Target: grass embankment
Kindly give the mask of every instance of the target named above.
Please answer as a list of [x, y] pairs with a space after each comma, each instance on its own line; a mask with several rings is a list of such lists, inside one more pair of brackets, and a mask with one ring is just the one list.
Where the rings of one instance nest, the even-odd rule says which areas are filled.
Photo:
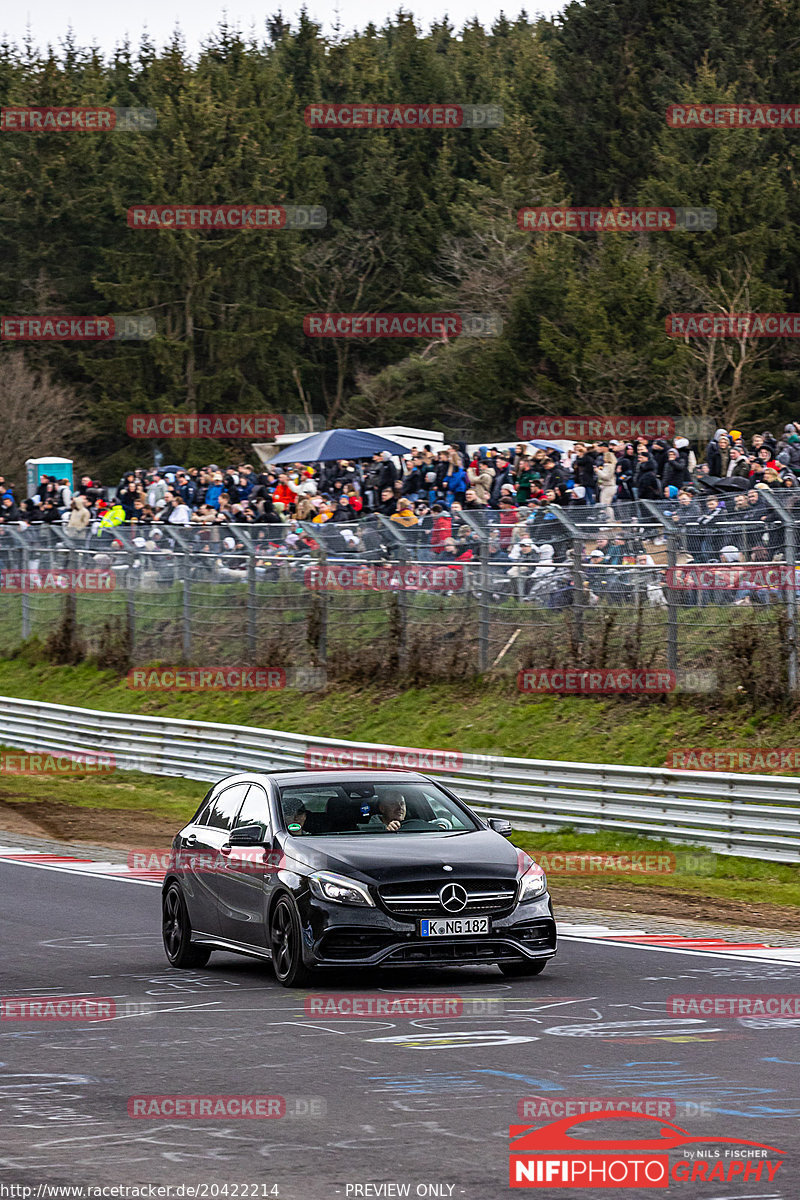
[[[17, 659], [0, 662], [0, 694], [93, 708], [278, 728], [284, 731], [403, 745], [548, 759], [662, 766], [669, 750], [697, 746], [791, 746], [797, 734], [797, 718], [784, 713], [759, 717], [725, 709], [704, 711], [698, 703], [586, 698], [534, 697], [509, 694], [507, 684], [439, 685], [397, 693], [389, 685], [368, 689], [337, 686], [324, 692], [301, 693], [290, 690], [259, 694], [135, 693], [112, 673], [89, 666], [59, 667]], [[633, 852], [676, 851], [676, 870], [663, 874], [552, 876], [552, 893], [565, 902], [591, 904], [594, 893], [605, 905], [680, 914], [673, 900], [718, 902], [719, 915], [732, 919], [764, 906], [781, 906], [788, 920], [792, 909], [800, 907], [800, 867], [711, 854], [700, 863], [682, 861], [686, 846], [616, 834], [584, 834], [565, 832], [517, 833], [513, 841], [533, 854], [558, 851]], [[90, 842], [103, 835], [105, 844], [151, 845], [189, 817], [202, 794], [203, 785], [192, 781], [122, 773], [53, 779], [6, 776], [0, 785], [0, 828], [8, 812], [26, 816], [52, 834]], [[62, 820], [69, 809], [74, 820]]]
[[132, 690], [112, 672], [84, 663], [70, 668], [19, 659], [0, 660], [0, 694], [104, 710], [276, 728], [289, 732], [402, 745], [568, 761], [599, 762], [656, 767], [664, 765], [669, 751], [697, 747], [785, 747], [795, 745], [800, 734], [800, 716], [785, 712], [754, 714], [745, 701], [727, 708], [711, 705], [708, 697], [605, 698], [519, 695], [506, 680], [434, 684], [399, 692], [388, 679], [370, 688], [338, 684], [318, 693], [288, 690], [259, 693], [157, 693]]

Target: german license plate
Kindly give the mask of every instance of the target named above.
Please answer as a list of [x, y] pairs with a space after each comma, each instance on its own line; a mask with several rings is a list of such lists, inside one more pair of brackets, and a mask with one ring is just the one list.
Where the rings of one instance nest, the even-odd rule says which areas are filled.
[[489, 932], [489, 917], [479, 918], [449, 918], [427, 919], [421, 920], [419, 932], [421, 937], [442, 937], [484, 934]]

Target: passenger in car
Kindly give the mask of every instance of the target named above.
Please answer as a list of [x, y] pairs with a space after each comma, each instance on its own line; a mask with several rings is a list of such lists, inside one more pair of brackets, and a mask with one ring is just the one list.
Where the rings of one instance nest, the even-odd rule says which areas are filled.
[[292, 829], [292, 825], [299, 826], [304, 829], [309, 814], [302, 800], [289, 797], [281, 800], [283, 814], [285, 821], [291, 832], [300, 832], [296, 829]]

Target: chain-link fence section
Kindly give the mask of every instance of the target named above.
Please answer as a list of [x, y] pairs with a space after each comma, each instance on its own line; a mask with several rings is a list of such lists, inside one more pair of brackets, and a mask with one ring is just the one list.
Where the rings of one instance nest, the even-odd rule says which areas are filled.
[[[355, 522], [121, 526], [73, 537], [58, 525], [0, 526], [0, 653], [8, 653], [28, 638], [73, 630], [85, 653], [107, 657], [109, 644], [122, 644], [130, 665], [161, 663], [270, 666], [306, 670], [325, 667], [330, 677], [433, 679], [534, 668], [662, 668], [678, 673], [678, 691], [746, 691], [754, 673], [771, 671], [775, 688], [797, 689], [796, 615], [798, 587], [794, 501], [760, 489], [727, 497], [682, 497], [676, 502], [638, 502], [580, 508], [452, 509], [410, 526], [375, 514]], [[83, 570], [107, 573], [112, 585], [101, 591], [80, 589]], [[76, 585], [63, 590], [59, 582], [70, 570]]]

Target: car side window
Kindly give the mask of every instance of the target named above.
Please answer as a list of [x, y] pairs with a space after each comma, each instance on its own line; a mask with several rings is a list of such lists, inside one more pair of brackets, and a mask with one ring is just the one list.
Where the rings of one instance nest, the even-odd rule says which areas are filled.
[[220, 791], [213, 800], [203, 823], [209, 827], [224, 830], [230, 830], [244, 798], [249, 787], [247, 783], [232, 785]]
[[260, 824], [269, 829], [271, 825], [268, 800], [265, 790], [260, 786], [255, 784], [250, 786], [245, 797], [234, 826], [236, 828], [247, 825]]
[[218, 789], [218, 785], [213, 785], [207, 792], [204, 798], [198, 807], [192, 819], [192, 824], [205, 824], [208, 813], [210, 809], [210, 802], [212, 797]]

